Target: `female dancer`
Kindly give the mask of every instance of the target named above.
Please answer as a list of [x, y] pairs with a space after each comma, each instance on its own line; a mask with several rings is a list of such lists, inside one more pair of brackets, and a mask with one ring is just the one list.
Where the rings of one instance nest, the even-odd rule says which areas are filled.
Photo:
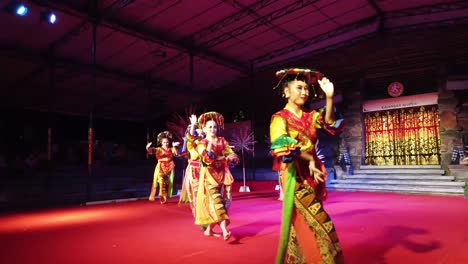
[[199, 185], [196, 204], [196, 219], [195, 223], [199, 225], [207, 225], [204, 233], [207, 237], [213, 235], [213, 228], [217, 223], [221, 228], [224, 240], [228, 240], [231, 235], [227, 228], [230, 220], [228, 213], [228, 205], [232, 199], [231, 192], [231, 185], [234, 179], [229, 170], [228, 164], [237, 164], [238, 160], [237, 156], [230, 147], [227, 141], [222, 137], [217, 137], [218, 129], [223, 129], [224, 119], [222, 115], [216, 112], [208, 112], [201, 115], [198, 120], [199, 125], [202, 127], [206, 137], [198, 143], [197, 148], [201, 162]]
[[[276, 263], [341, 263], [342, 256], [335, 228], [329, 216], [323, 208], [322, 202], [326, 197], [326, 192], [324, 180], [326, 176], [326, 169], [318, 157], [314, 147], [317, 140], [316, 129], [324, 129], [333, 134], [338, 132], [344, 124], [343, 120], [334, 120], [333, 101], [334, 85], [326, 78], [322, 78], [318, 72], [307, 69], [296, 69], [279, 70], [276, 74], [280, 81], [275, 89], [279, 87], [281, 95], [287, 102], [286, 107], [272, 116], [270, 127], [271, 148], [276, 162], [280, 168], [280, 178], [284, 193], [283, 202], [283, 211], [280, 240]], [[317, 111], [307, 112], [303, 111], [303, 107], [309, 97], [309, 91], [314, 91], [314, 86], [318, 83], [326, 96], [326, 107]]]
[[199, 184], [200, 168], [200, 159], [199, 155], [197, 151], [197, 145], [203, 136], [201, 130], [197, 128], [197, 119], [196, 115], [190, 115], [190, 124], [187, 130], [185, 137], [187, 151], [189, 156], [185, 176], [183, 183], [181, 195], [179, 203], [184, 202], [189, 202], [192, 210], [192, 213], [195, 219], [196, 199], [198, 191]]
[[181, 143], [177, 142], [172, 142], [172, 148], [170, 147], [172, 138], [172, 134], [168, 131], [165, 131], [158, 134], [157, 139], [157, 143], [160, 147], [150, 147], [152, 143], [148, 143], [146, 147], [148, 153], [155, 155], [157, 160], [157, 164], [154, 173], [153, 181], [151, 191], [149, 198], [150, 201], [154, 201], [157, 185], [159, 185], [159, 195], [160, 203], [163, 204], [167, 203], [167, 198], [172, 196], [172, 192], [174, 173], [175, 164], [174, 163], [174, 156], [177, 156], [177, 152], [176, 148]]

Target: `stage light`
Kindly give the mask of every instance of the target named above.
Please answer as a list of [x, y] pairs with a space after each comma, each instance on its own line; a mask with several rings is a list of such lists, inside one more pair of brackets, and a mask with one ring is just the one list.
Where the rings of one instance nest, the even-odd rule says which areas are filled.
[[40, 13], [40, 19], [42, 22], [46, 22], [51, 24], [55, 24], [57, 20], [57, 16], [53, 12], [49, 11], [44, 11]]
[[27, 14], [28, 10], [28, 8], [23, 4], [17, 1], [12, 0], [7, 4], [4, 6], [4, 10], [9, 13], [12, 14], [20, 16], [24, 16]]
[[20, 5], [16, 10], [16, 14], [20, 16], [23, 16], [27, 14], [28, 10], [28, 8], [26, 6], [22, 5]]

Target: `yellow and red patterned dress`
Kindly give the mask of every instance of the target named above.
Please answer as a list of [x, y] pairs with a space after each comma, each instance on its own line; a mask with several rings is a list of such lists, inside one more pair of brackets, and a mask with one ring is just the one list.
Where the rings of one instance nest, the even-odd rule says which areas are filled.
[[199, 154], [197, 151], [197, 145], [199, 141], [198, 137], [186, 133], [186, 145], [189, 158], [188, 159], [188, 164], [185, 173], [185, 177], [183, 181], [182, 191], [181, 192], [180, 202], [189, 202], [191, 207], [193, 216], [195, 217], [196, 203], [196, 199], [198, 191], [199, 186], [200, 168], [200, 159]]
[[[233, 152], [228, 143], [224, 138], [218, 137], [216, 142], [212, 144], [212, 152], [205, 151], [209, 141], [205, 139], [199, 141], [197, 149], [200, 156], [201, 164], [199, 186], [197, 195], [195, 224], [204, 225], [218, 223], [226, 219], [229, 223], [229, 217], [225, 202], [231, 198], [231, 185], [235, 181], [229, 169], [228, 163], [237, 162], [237, 155]], [[226, 193], [222, 192], [223, 188]]]
[[152, 186], [150, 195], [149, 200], [154, 201], [157, 186], [159, 185], [159, 197], [169, 198], [172, 197], [172, 193], [173, 185], [175, 162], [174, 164], [174, 158], [177, 154], [175, 147], [169, 148], [157, 147], [155, 148], [148, 148], [148, 153], [155, 155], [157, 160], [157, 164], [154, 173]]
[[326, 178], [326, 170], [323, 164], [317, 156], [315, 149], [315, 145], [317, 141], [317, 129], [325, 129], [333, 134], [340, 130], [344, 124], [343, 120], [338, 120], [332, 125], [325, 124], [323, 116], [323, 110], [308, 112], [301, 112], [299, 116], [293, 113], [287, 104], [286, 107], [272, 116], [270, 127], [271, 148], [275, 159], [275, 163], [280, 171], [280, 180], [284, 191], [282, 220], [280, 240], [276, 263], [340, 263], [342, 259], [341, 250], [335, 228], [329, 216], [322, 206], [322, 202], [327, 196], [325, 181], [317, 185], [309, 171], [309, 161], [299, 159], [300, 152], [307, 152], [314, 157], [316, 167], [322, 171]]

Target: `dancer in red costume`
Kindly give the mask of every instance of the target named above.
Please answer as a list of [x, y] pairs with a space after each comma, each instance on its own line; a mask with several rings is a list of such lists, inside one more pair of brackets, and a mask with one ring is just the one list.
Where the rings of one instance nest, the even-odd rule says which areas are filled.
[[192, 210], [192, 213], [195, 219], [196, 209], [196, 199], [198, 191], [200, 174], [200, 157], [197, 151], [197, 146], [200, 140], [204, 138], [201, 129], [198, 129], [197, 119], [196, 115], [190, 115], [190, 124], [185, 135], [186, 146], [186, 150], [188, 154], [188, 164], [185, 172], [185, 176], [183, 180], [181, 195], [179, 203], [189, 203]]
[[167, 203], [168, 198], [172, 197], [173, 182], [174, 176], [174, 170], [175, 166], [174, 161], [174, 157], [178, 155], [176, 147], [181, 144], [178, 142], [172, 142], [172, 146], [171, 148], [172, 135], [169, 131], [165, 131], [158, 134], [157, 139], [158, 147], [151, 147], [152, 143], [148, 143], [146, 147], [148, 153], [155, 155], [157, 160], [157, 164], [154, 173], [153, 181], [151, 191], [149, 198], [150, 202], [155, 200], [156, 189], [159, 185], [159, 195], [160, 203], [163, 204]]
[[[281, 232], [276, 263], [343, 263], [341, 250], [335, 228], [329, 216], [323, 207], [322, 201], [326, 198], [327, 194], [325, 186], [326, 170], [315, 150], [318, 129], [323, 129], [333, 134], [338, 132], [344, 124], [343, 120], [335, 120], [333, 104], [334, 85], [326, 78], [322, 78], [319, 72], [307, 69], [294, 69], [279, 70], [276, 75], [280, 80], [277, 86], [281, 95], [287, 102], [285, 108], [279, 111], [272, 116], [270, 127], [271, 150], [275, 158], [275, 166], [280, 172], [280, 179], [284, 193]], [[302, 110], [312, 91], [318, 86], [322, 89], [326, 97], [326, 106], [318, 111], [307, 112]]]

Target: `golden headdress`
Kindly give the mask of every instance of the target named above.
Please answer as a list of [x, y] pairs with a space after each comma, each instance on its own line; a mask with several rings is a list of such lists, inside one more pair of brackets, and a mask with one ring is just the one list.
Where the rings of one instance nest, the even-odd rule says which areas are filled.
[[220, 129], [224, 129], [224, 118], [220, 113], [216, 112], [207, 112], [199, 116], [198, 121], [198, 125], [199, 123], [200, 127], [204, 127], [207, 121], [212, 120], [215, 122]]

